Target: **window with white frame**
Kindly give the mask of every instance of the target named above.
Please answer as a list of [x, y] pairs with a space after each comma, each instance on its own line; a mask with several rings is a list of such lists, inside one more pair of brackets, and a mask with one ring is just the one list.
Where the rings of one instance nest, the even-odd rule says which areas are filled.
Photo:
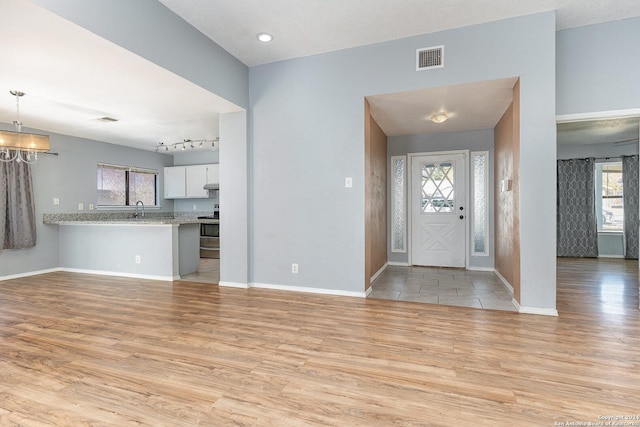
[[407, 248], [406, 239], [407, 241], [406, 228], [406, 156], [391, 156], [391, 163], [392, 178], [391, 187], [391, 240], [392, 244], [391, 248], [392, 252], [406, 252]]
[[623, 174], [621, 161], [609, 161], [605, 162], [596, 163], [595, 190], [597, 228], [599, 232], [622, 232], [624, 229], [624, 209], [623, 186]]
[[473, 214], [471, 223], [473, 244], [472, 251], [473, 256], [489, 256], [489, 152], [485, 151], [481, 152], [471, 152], [473, 175], [472, 204], [473, 210]]

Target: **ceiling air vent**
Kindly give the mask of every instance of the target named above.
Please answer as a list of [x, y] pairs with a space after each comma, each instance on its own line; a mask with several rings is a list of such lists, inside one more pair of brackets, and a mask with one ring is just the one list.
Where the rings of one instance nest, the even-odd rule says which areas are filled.
[[416, 70], [418, 71], [444, 67], [444, 46], [436, 46], [434, 47], [417, 49], [416, 54]]
[[105, 122], [116, 122], [119, 120], [111, 117], [106, 116], [104, 117], [98, 118], [97, 120]]

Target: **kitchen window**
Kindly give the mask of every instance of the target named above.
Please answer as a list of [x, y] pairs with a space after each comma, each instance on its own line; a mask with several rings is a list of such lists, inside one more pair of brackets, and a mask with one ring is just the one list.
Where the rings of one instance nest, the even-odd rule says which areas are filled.
[[97, 167], [97, 206], [104, 207], [134, 206], [137, 201], [142, 201], [145, 206], [156, 206], [158, 198], [157, 192], [158, 188], [158, 170], [99, 163]]

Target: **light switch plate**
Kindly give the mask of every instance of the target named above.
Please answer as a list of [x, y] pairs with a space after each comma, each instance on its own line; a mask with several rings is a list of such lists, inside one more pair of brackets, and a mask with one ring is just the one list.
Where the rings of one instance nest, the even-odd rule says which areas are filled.
[[79, 203], [78, 206], [78, 210], [80, 211], [84, 210], [84, 205], [83, 203]]
[[53, 205], [55, 206], [59, 206], [60, 204], [60, 199], [58, 198], [53, 198]]
[[352, 188], [353, 186], [353, 181], [352, 177], [346, 177], [345, 180], [345, 188]]

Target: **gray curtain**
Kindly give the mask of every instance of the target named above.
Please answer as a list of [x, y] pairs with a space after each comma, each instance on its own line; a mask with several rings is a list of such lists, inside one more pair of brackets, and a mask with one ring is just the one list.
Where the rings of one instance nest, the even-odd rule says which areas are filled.
[[632, 156], [622, 156], [623, 184], [624, 218], [625, 252], [625, 258], [630, 259], [638, 259], [639, 245], [639, 222], [638, 218], [639, 214], [639, 168], [638, 155]]
[[563, 257], [598, 257], [597, 236], [597, 226], [595, 212], [595, 190], [594, 185], [595, 161], [594, 157], [585, 159], [558, 160], [557, 205], [557, 255]]
[[23, 162], [0, 162], [0, 249], [21, 249], [36, 246], [36, 231], [35, 208], [30, 166]]

